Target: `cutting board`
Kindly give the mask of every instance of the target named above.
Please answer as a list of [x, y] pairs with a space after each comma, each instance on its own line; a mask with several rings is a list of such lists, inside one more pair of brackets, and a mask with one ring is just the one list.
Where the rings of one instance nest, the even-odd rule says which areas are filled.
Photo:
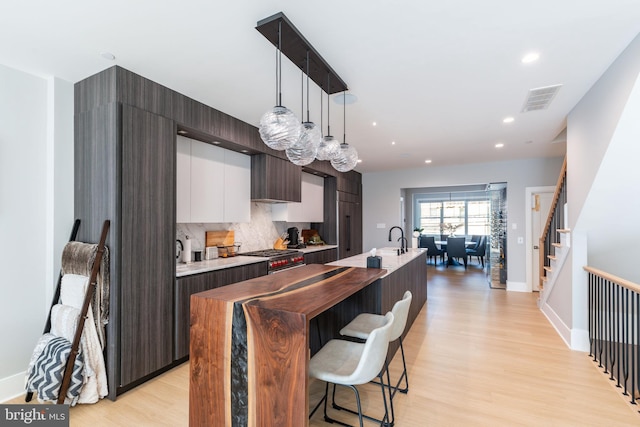
[[206, 247], [214, 246], [229, 246], [233, 245], [235, 241], [234, 232], [233, 230], [221, 230], [219, 231], [206, 231], [206, 239], [205, 243]]
[[313, 229], [304, 229], [301, 231], [301, 235], [303, 239], [305, 244], [310, 244], [311, 238], [316, 235], [318, 235], [318, 234], [317, 230]]

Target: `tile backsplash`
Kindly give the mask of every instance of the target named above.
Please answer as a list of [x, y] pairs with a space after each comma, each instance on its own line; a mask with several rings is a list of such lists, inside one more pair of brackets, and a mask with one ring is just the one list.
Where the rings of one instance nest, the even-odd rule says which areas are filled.
[[272, 248], [274, 243], [281, 234], [286, 232], [289, 227], [298, 227], [299, 230], [311, 228], [309, 223], [292, 223], [280, 221], [272, 221], [271, 210], [272, 204], [267, 203], [251, 202], [251, 221], [247, 223], [178, 223], [176, 229], [176, 238], [184, 242], [186, 235], [192, 240], [191, 245], [191, 250], [203, 250], [205, 242], [205, 231], [233, 230], [236, 243], [241, 243], [240, 252], [246, 252], [265, 249]]

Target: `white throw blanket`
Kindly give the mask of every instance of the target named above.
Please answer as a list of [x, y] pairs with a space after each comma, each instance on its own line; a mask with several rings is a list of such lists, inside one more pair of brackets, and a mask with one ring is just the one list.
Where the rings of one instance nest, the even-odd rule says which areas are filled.
[[[90, 304], [85, 322], [81, 342], [81, 350], [83, 354], [85, 366], [84, 373], [84, 384], [78, 400], [79, 403], [94, 403], [108, 394], [106, 371], [102, 346], [95, 325], [92, 308]], [[66, 313], [73, 309], [80, 311], [85, 297], [89, 277], [72, 274], [65, 274], [62, 279], [60, 298], [61, 305], [65, 309], [57, 309], [55, 312]], [[52, 311], [52, 333], [54, 333], [54, 317]], [[61, 335], [73, 342], [73, 335], [69, 337]]]

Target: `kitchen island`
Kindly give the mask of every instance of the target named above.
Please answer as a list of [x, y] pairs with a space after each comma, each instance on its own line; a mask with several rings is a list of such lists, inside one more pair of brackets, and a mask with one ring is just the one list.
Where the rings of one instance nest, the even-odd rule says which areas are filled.
[[302, 426], [307, 424], [308, 400], [308, 372], [310, 323], [323, 312], [350, 299], [385, 274], [386, 270], [329, 266], [313, 264], [195, 294], [191, 298], [189, 418], [191, 426], [210, 425], [251, 425]]
[[[308, 424], [308, 360], [321, 344], [336, 336], [339, 329], [361, 312], [379, 312], [390, 309], [408, 288], [414, 295], [410, 313], [419, 311], [426, 299], [426, 251], [404, 254], [402, 265], [398, 259], [391, 272], [381, 269], [334, 265], [308, 265], [273, 275], [269, 275], [196, 294], [191, 297], [190, 393], [189, 402], [190, 425], [287, 425], [302, 426]], [[346, 259], [337, 262], [350, 262]]]
[[[339, 336], [339, 330], [361, 312], [384, 314], [392, 309], [393, 305], [402, 298], [406, 290], [412, 291], [412, 300], [403, 337], [405, 336], [425, 303], [427, 298], [427, 274], [426, 263], [427, 251], [423, 248], [410, 248], [403, 254], [398, 255], [397, 248], [388, 247], [377, 250], [376, 255], [382, 258], [381, 267], [386, 270], [386, 274], [360, 294], [359, 310], [354, 311], [354, 304], [337, 307], [333, 315], [333, 321], [324, 323], [323, 331], [329, 338]], [[367, 258], [371, 254], [367, 252], [326, 264], [332, 266], [366, 267]], [[390, 343], [389, 357], [392, 358], [399, 346], [399, 341]]]

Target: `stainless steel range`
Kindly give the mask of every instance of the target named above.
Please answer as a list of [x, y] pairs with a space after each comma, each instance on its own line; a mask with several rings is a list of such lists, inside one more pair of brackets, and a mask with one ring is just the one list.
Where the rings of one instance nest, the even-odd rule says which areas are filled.
[[238, 255], [268, 257], [268, 274], [274, 273], [288, 269], [305, 265], [304, 260], [304, 255], [301, 251], [293, 250], [283, 250], [267, 249], [265, 250], [261, 250], [243, 253]]

